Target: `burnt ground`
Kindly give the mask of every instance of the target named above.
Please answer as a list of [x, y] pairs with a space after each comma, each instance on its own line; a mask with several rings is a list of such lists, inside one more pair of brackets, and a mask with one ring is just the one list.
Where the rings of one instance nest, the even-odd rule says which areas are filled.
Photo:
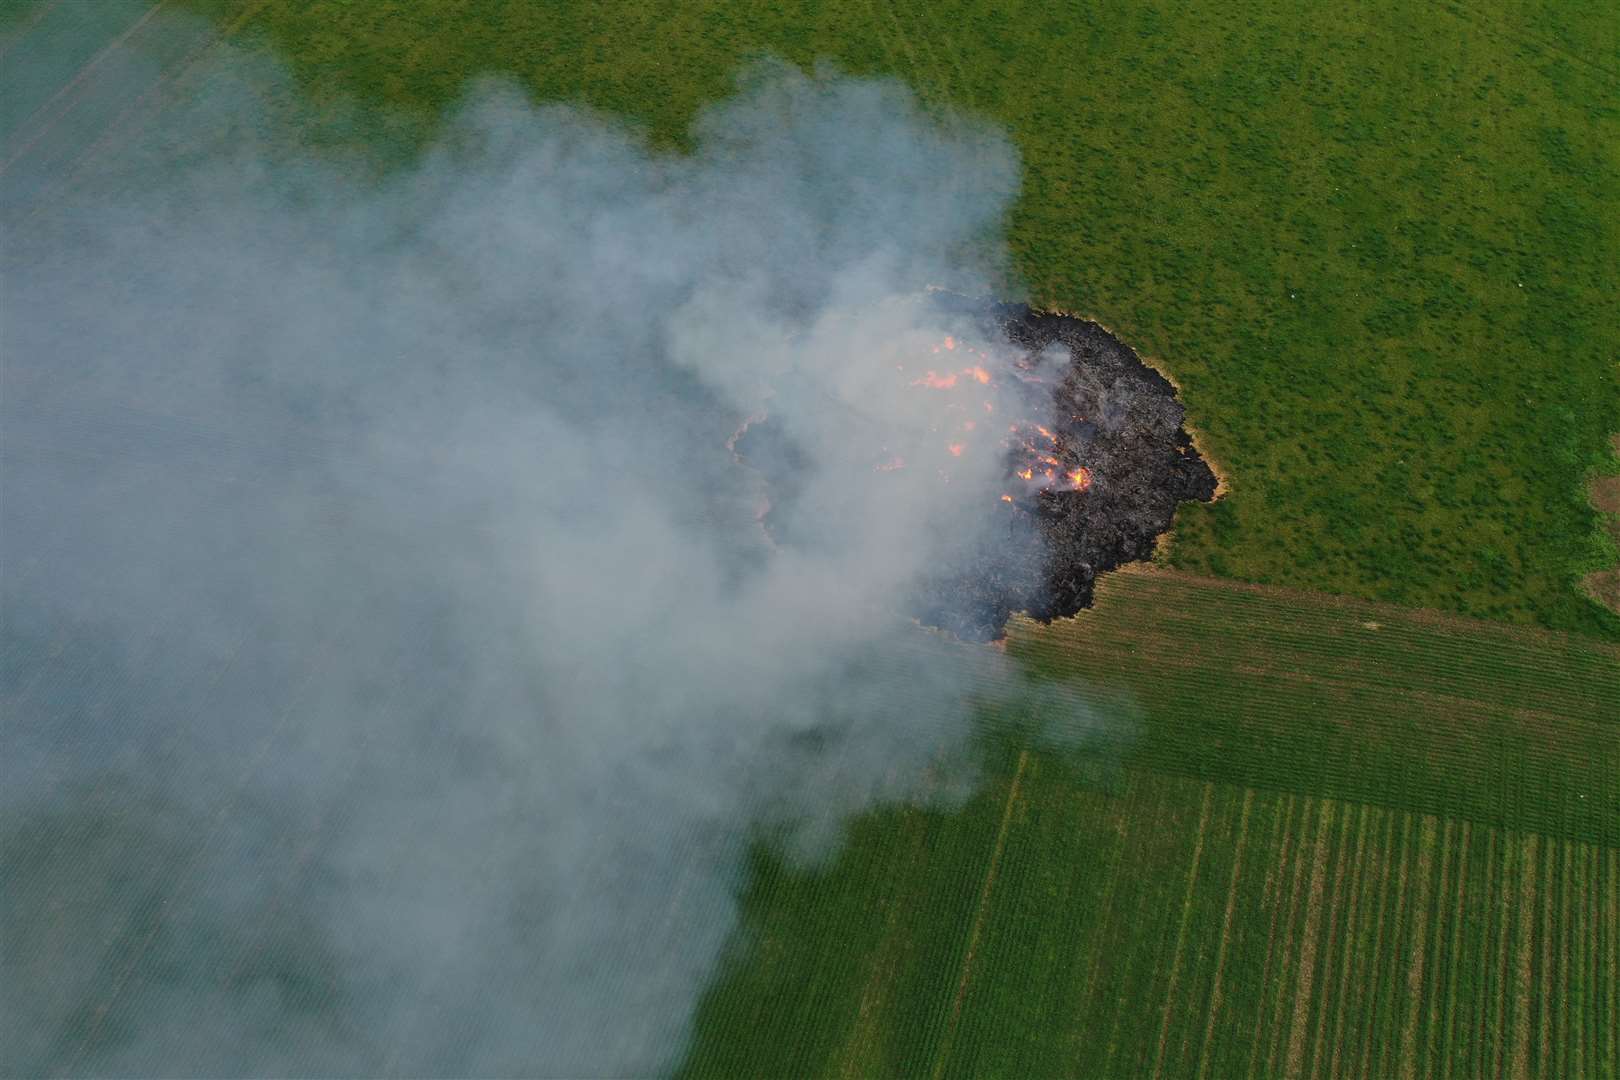
[[[1012, 613], [1023, 612], [1042, 622], [1072, 615], [1091, 605], [1096, 577], [1124, 564], [1151, 558], [1158, 537], [1169, 529], [1179, 502], [1213, 500], [1217, 476], [1193, 447], [1172, 383], [1141, 360], [1137, 353], [1096, 322], [1072, 316], [1040, 312], [1021, 304], [991, 303], [940, 293], [937, 301], [954, 314], [976, 318], [985, 339], [1003, 341], [1016, 356], [1010, 374], [1031, 386], [1030, 421], [1047, 427], [1053, 437], [1036, 447], [1012, 446], [1006, 454], [1011, 501], [987, 505], [984, 512], [1006, 523], [991, 530], [994, 541], [953, 561], [948, 568], [921, 583], [910, 610], [923, 623], [972, 641], [999, 640]], [[1017, 483], [1015, 476], [1037, 453], [1061, 463], [1061, 470], [1085, 467], [1090, 481], [1082, 491]], [[753, 427], [738, 451], [748, 461], [774, 440], [770, 423]], [[790, 472], [765, 467], [773, 507], [791, 499]], [[759, 455], [781, 461], [777, 453]]]

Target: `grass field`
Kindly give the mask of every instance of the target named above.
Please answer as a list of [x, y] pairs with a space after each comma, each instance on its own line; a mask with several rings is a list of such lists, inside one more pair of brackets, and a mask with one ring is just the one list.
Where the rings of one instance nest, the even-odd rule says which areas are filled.
[[[1095, 315], [1165, 366], [1182, 384], [1193, 421], [1232, 480], [1231, 498], [1184, 513], [1175, 560], [1189, 570], [1620, 637], [1620, 621], [1581, 595], [1577, 579], [1617, 557], [1582, 489], [1591, 470], [1620, 471], [1604, 440], [1620, 423], [1620, 163], [1620, 24], [1605, 1], [1495, 6], [1394, 0], [1364, 5], [1244, 4], [1198, 13], [1155, 1], [1060, 7], [1022, 2], [694, 4], [477, 4], [476, 13], [460, 0], [172, 0], [211, 19], [215, 38], [271, 43], [313, 100], [301, 138], [365, 137], [408, 151], [475, 73], [507, 73], [545, 100], [582, 101], [644, 124], [656, 140], [677, 144], [694, 110], [725, 92], [740, 63], [765, 50], [804, 64], [828, 57], [855, 72], [896, 74], [931, 102], [977, 111], [1008, 126], [1026, 161], [1025, 192], [1010, 227], [1016, 268], [1038, 302]], [[99, 142], [140, 141], [166, 100], [201, 92], [184, 72], [210, 49], [153, 21], [135, 26], [145, 6], [66, 3], [14, 5], [6, 33], [23, 42], [122, 10], [125, 21], [92, 34], [159, 57], [150, 96], [121, 98]], [[7, 144], [26, 142], [46, 120], [70, 129], [76, 94], [94, 99], [94, 78], [35, 117], [31, 113], [77, 70], [70, 65], [9, 105]], [[55, 153], [45, 136], [23, 156]]]
[[1616, 934], [1620, 927], [1620, 656], [1612, 647], [1358, 603], [1324, 604], [1306, 597], [1163, 573], [1110, 578], [1093, 613], [1065, 626], [1021, 629], [1012, 648], [1045, 677], [1076, 676], [1130, 692], [1143, 709], [1139, 732], [1125, 745], [1090, 757], [1044, 747], [1018, 731], [993, 739], [994, 777], [961, 813], [895, 809], [862, 821], [830, 871], [795, 870], [764, 850], [756, 856], [744, 951], [706, 1003], [688, 1075], [1173, 1076], [1619, 1076]]

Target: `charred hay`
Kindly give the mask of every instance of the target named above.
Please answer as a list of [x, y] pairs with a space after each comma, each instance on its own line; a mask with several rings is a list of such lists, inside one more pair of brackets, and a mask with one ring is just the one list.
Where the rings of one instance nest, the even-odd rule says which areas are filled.
[[[1010, 344], [1024, 352], [1026, 365], [1054, 346], [1067, 351], [1067, 362], [1050, 393], [1050, 428], [1057, 438], [1055, 455], [1067, 465], [1085, 467], [1091, 479], [1085, 490], [1044, 490], [1015, 499], [1008, 517], [1005, 543], [979, 553], [969, 564], [925, 585], [915, 614], [923, 621], [972, 641], [999, 639], [1012, 612], [1024, 612], [1042, 622], [1073, 615], [1092, 604], [1096, 577], [1125, 564], [1151, 558], [1158, 537], [1169, 530], [1179, 502], [1212, 501], [1218, 478], [1193, 446], [1173, 384], [1097, 322], [1069, 315], [1037, 312], [1022, 304], [994, 304], [981, 316]], [[962, 310], [973, 302], [953, 298], [941, 301]]]
[[[1002, 342], [1015, 354], [1014, 367], [1043, 373], [1036, 408], [1054, 438], [1043, 450], [1067, 469], [1085, 468], [1089, 482], [1083, 490], [1011, 488], [1010, 499], [984, 508], [997, 517], [992, 544], [965, 555], [920, 583], [910, 610], [919, 621], [971, 641], [999, 640], [1012, 613], [1021, 611], [1042, 622], [1074, 615], [1092, 604], [1096, 578], [1127, 563], [1150, 559], [1158, 537], [1170, 529], [1178, 503], [1214, 500], [1218, 478], [1193, 446], [1174, 386], [1104, 327], [1089, 319], [1034, 310], [1023, 304], [989, 303], [944, 293], [934, 299], [951, 313], [978, 321], [984, 340]], [[766, 469], [773, 507], [791, 498], [792, 469]], [[773, 441], [769, 423], [750, 429], [743, 456], [753, 457]], [[1008, 449], [1007, 476], [1013, 477], [1022, 464], [1020, 447]], [[779, 452], [760, 455], [781, 461]]]

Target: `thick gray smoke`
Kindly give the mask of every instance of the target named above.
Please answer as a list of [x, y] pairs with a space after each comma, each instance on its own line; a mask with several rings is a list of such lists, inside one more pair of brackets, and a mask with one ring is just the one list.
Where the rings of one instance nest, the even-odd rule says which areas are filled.
[[[630, 1074], [671, 1068], [735, 920], [742, 852], [759, 835], [782, 836], [808, 858], [830, 851], [847, 815], [889, 799], [960, 796], [971, 781], [972, 702], [996, 654], [943, 643], [902, 618], [908, 586], [996, 501], [999, 461], [946, 454], [938, 401], [895, 373], [945, 335], [968, 333], [916, 298], [925, 282], [981, 292], [996, 268], [964, 260], [997, 233], [1019, 174], [1009, 142], [976, 123], [927, 117], [900, 85], [762, 66], [697, 121], [690, 155], [657, 153], [612, 120], [480, 87], [420, 162], [378, 181], [333, 155], [288, 155], [254, 102], [292, 91], [261, 55], [222, 57], [203, 97], [165, 114], [143, 160], [7, 233], [4, 272], [4, 978], [0, 990], [0, 1071], [142, 1074]], [[727, 444], [760, 413], [781, 421], [797, 453], [795, 543], [773, 547], [759, 526], [761, 481]], [[907, 469], [873, 468], [873, 431]]]

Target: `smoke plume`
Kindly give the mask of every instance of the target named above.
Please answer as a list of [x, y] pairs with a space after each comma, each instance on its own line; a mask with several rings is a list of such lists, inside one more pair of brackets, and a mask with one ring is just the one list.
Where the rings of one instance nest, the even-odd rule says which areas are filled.
[[[262, 103], [297, 93], [263, 54], [217, 50], [203, 93], [172, 106], [135, 151], [25, 221], [22, 188], [9, 196], [4, 275], [3, 950], [0, 1070], [10, 1074], [646, 1074], [678, 1064], [693, 1012], [733, 928], [745, 846], [768, 833], [811, 859], [830, 852], [848, 815], [889, 799], [960, 797], [971, 783], [974, 688], [1001, 677], [993, 651], [950, 645], [905, 620], [907, 592], [997, 497], [998, 459], [940, 461], [934, 399], [895, 377], [895, 366], [962, 328], [917, 295], [928, 282], [981, 294], [1000, 271], [995, 241], [1019, 175], [1007, 138], [969, 119], [927, 115], [901, 85], [763, 63], [693, 123], [690, 153], [659, 152], [619, 121], [480, 83], [413, 164], [375, 176], [342, 152], [292, 149]], [[781, 425], [796, 461], [794, 542], [775, 545], [760, 527], [762, 480], [727, 444], [761, 414]], [[872, 433], [915, 468], [874, 470]]]

